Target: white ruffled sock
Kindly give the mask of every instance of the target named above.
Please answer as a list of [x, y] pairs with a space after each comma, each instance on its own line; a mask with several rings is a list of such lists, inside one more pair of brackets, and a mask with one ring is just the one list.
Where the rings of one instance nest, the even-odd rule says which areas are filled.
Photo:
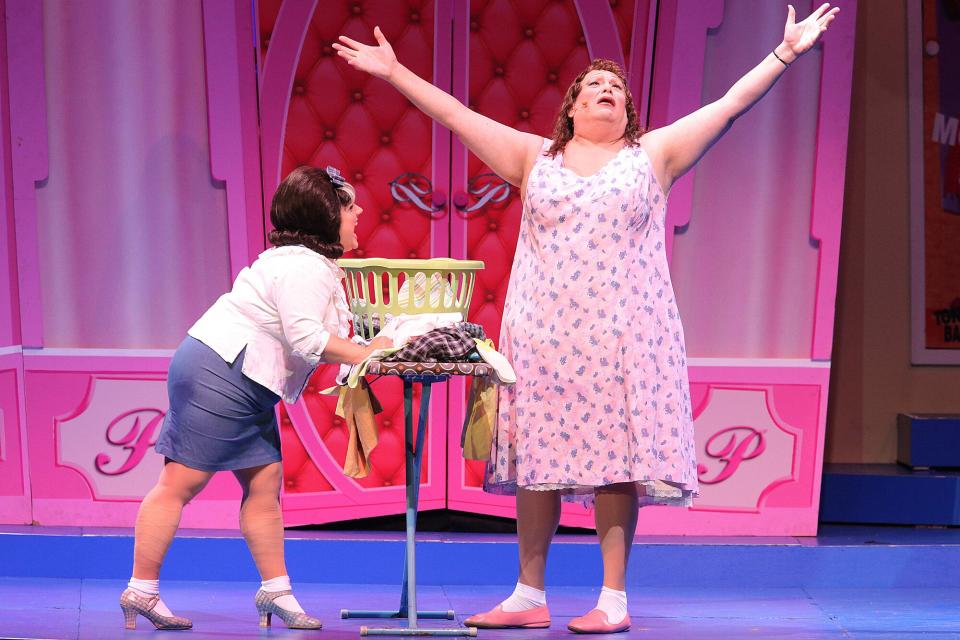
[[[128, 588], [132, 589], [142, 596], [146, 598], [154, 596], [159, 596], [159, 580], [144, 580], [131, 577], [128, 583]], [[162, 616], [169, 617], [174, 615], [160, 598], [153, 610]]]
[[[292, 589], [289, 576], [283, 575], [267, 580], [261, 582], [261, 589], [269, 593], [273, 593]], [[303, 609], [295, 597], [291, 594], [278, 597], [274, 601], [276, 605], [286, 610], [298, 613], [304, 613]]]
[[512, 595], [501, 603], [502, 610], [506, 612], [517, 612], [532, 609], [546, 605], [546, 596], [545, 591], [528, 586], [518, 582]]
[[627, 602], [627, 595], [625, 591], [614, 590], [607, 587], [603, 587], [600, 594], [596, 608], [602, 610], [606, 616], [608, 624], [618, 624], [624, 620], [628, 613]]

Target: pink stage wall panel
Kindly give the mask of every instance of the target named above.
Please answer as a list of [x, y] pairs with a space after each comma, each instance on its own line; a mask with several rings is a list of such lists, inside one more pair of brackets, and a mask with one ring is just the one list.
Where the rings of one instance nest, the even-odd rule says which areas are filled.
[[[688, 354], [692, 357], [810, 358], [818, 250], [810, 235], [813, 182], [816, 158], [822, 55], [817, 47], [789, 69], [765, 98], [733, 125], [730, 131], [705, 155], [696, 168], [690, 222], [675, 235], [671, 270], [686, 334]], [[769, 53], [769, 43], [759, 33], [776, 38], [782, 31], [785, 9], [780, 3], [750, 4], [726, 1], [721, 24], [707, 33], [703, 73], [703, 102], [718, 100], [744, 72]], [[807, 15], [809, 1], [797, 3], [797, 14]]]
[[[732, 364], [727, 366], [692, 365], [690, 373], [701, 494], [692, 508], [648, 507], [641, 509], [638, 534], [693, 535], [816, 535], [823, 442], [829, 374], [827, 366], [789, 366]], [[515, 515], [513, 501], [504, 499], [502, 505], [492, 504], [479, 487], [462, 487], [456, 508], [507, 516]], [[594, 528], [593, 511], [565, 504], [563, 525]]]
[[[36, 490], [36, 520], [42, 524], [131, 525], [141, 496], [154, 484], [163, 462], [150, 448], [167, 405], [165, 378], [170, 355], [196, 317], [229, 286], [230, 278], [263, 248], [263, 221], [260, 206], [258, 131], [251, 6], [246, 0], [206, 0], [172, 8], [169, 3], [131, 3], [114, 0], [68, 3], [11, 0], [5, 3], [5, 73], [10, 79], [10, 128], [17, 145], [4, 145], [13, 182], [13, 208], [4, 219], [2, 242], [16, 241], [16, 287], [7, 287], [20, 311], [8, 327], [0, 319], [0, 335], [12, 335], [23, 326], [21, 341], [29, 347], [18, 381], [22, 395], [20, 421], [7, 410], [9, 375], [4, 371], [3, 487], [11, 486], [19, 428], [23, 452], [32, 441], [30, 481]], [[222, 473], [184, 514], [185, 527], [236, 527], [239, 490], [231, 475]]]
[[[36, 187], [36, 233], [42, 307], [44, 347], [114, 348], [175, 348], [190, 325], [231, 283], [225, 183], [212, 177], [205, 67], [204, 28], [201, 3], [150, 3], [89, 0], [85, 2], [46, 2], [43, 6], [43, 90], [46, 96], [48, 173]], [[230, 106], [239, 109], [239, 95], [230, 95]], [[245, 235], [240, 235], [242, 253], [246, 253]], [[234, 177], [221, 170], [216, 178]]]
[[[153, 486], [163, 465], [163, 458], [152, 449], [168, 407], [165, 377], [170, 357], [154, 356], [135, 357], [26, 355], [24, 359], [28, 438], [35, 522], [44, 525], [77, 525], [132, 526], [141, 497]], [[223, 528], [237, 526], [239, 487], [230, 474], [219, 474], [185, 510], [181, 526]]]
[[11, 157], [11, 150], [9, 142], [9, 95], [7, 67], [6, 2], [0, 0], [0, 348], [21, 343], [19, 297], [17, 282], [17, 259], [13, 199]]
[[18, 350], [0, 348], [0, 523], [27, 524], [31, 521], [30, 483], [26, 461], [26, 435], [24, 413], [22, 357]]

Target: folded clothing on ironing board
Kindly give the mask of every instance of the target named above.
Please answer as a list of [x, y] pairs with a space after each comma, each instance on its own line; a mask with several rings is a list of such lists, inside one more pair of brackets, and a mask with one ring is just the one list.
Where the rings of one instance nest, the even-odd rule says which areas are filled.
[[432, 313], [428, 314], [406, 314], [390, 317], [376, 337], [386, 337], [392, 339], [394, 347], [402, 347], [413, 339], [436, 329], [455, 325], [463, 320], [461, 313]]
[[409, 362], [465, 362], [471, 360], [470, 356], [477, 350], [476, 339], [485, 339], [486, 335], [482, 327], [472, 323], [461, 322], [454, 325], [435, 329], [411, 340], [395, 352], [386, 356], [382, 359], [386, 361]]

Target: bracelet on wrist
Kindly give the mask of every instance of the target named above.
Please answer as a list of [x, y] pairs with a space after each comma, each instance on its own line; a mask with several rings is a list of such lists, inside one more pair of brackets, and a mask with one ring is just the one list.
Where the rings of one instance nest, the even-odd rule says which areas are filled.
[[778, 55], [775, 49], [772, 52], [776, 59], [782, 63], [785, 67], [785, 68], [789, 68], [789, 67], [791, 63], [786, 62], [785, 60]]

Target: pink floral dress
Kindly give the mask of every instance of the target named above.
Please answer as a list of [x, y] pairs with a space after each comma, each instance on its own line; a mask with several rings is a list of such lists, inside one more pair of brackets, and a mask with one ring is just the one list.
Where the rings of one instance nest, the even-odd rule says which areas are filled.
[[498, 421], [484, 488], [491, 493], [514, 494], [518, 486], [536, 490], [561, 489], [566, 500], [591, 504], [595, 486], [636, 481], [641, 504], [689, 505], [698, 490], [692, 418], [683, 333], [669, 274], [665, 245], [665, 196], [654, 176], [650, 160], [642, 146], [625, 147], [593, 176], [582, 177], [563, 167], [562, 156], [539, 155], [528, 179], [519, 239], [507, 294], [499, 348], [516, 370], [517, 384], [500, 389]]

